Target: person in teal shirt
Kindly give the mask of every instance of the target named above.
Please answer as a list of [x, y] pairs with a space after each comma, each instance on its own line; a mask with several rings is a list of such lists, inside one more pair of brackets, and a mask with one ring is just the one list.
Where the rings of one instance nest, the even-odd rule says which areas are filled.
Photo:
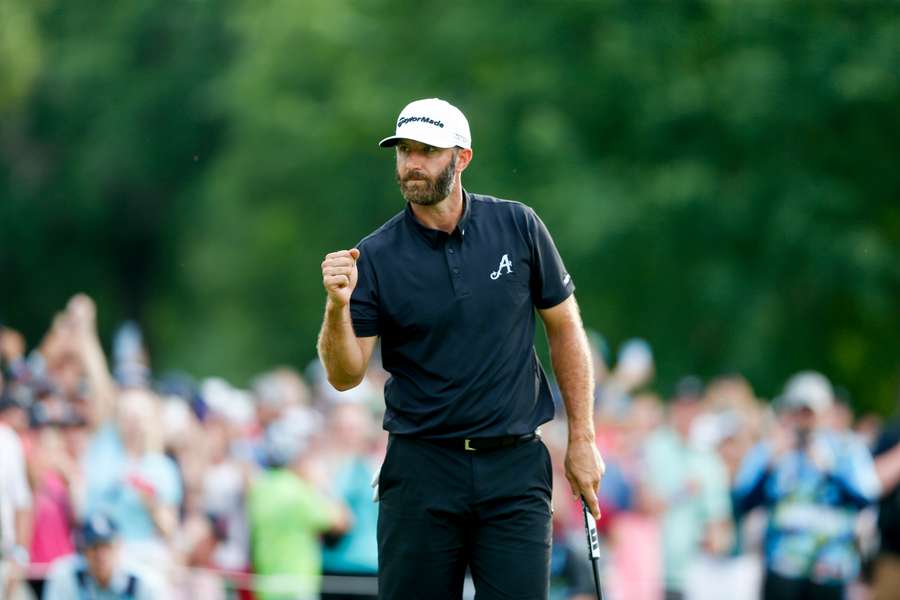
[[[377, 536], [378, 504], [373, 501], [373, 491], [370, 484], [375, 472], [374, 458], [372, 454], [375, 433], [374, 422], [368, 406], [358, 394], [334, 392], [328, 419], [327, 450], [329, 472], [334, 474], [332, 482], [335, 494], [341, 498], [352, 514], [353, 525], [341, 539], [331, 544], [326, 544], [323, 553], [323, 570], [326, 575], [349, 576], [354, 577], [359, 588], [354, 588], [354, 595], [348, 595], [340, 590], [323, 595], [322, 600], [374, 600], [377, 587], [378, 557]], [[366, 595], [360, 593], [367, 584], [373, 593]]]
[[353, 527], [335, 544], [323, 550], [323, 567], [325, 572], [338, 574], [377, 575], [377, 548], [376, 537], [378, 510], [378, 504], [373, 501], [371, 482], [375, 472], [364, 456], [355, 456], [347, 460], [335, 478], [335, 489], [353, 515]]
[[151, 510], [149, 498], [174, 510], [179, 504], [182, 496], [182, 486], [177, 467], [171, 459], [162, 453], [153, 451], [129, 453], [119, 429], [109, 422], [99, 429], [91, 440], [84, 461], [87, 482], [85, 514], [104, 511], [119, 523], [122, 538], [127, 541], [155, 539], [161, 535]]
[[731, 506], [728, 477], [725, 466], [715, 452], [693, 446], [689, 438], [692, 425], [701, 408], [702, 383], [690, 376], [680, 382], [671, 406], [670, 425], [654, 433], [647, 441], [644, 451], [645, 470], [643, 479], [649, 502], [661, 516], [665, 597], [669, 600], [680, 600], [684, 595], [685, 576], [693, 562], [705, 551], [719, 553], [727, 550], [731, 529]]

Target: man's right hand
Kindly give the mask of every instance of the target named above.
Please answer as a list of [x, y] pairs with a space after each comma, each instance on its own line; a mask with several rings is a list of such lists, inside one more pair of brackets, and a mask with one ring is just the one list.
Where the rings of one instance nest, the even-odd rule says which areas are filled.
[[358, 277], [357, 263], [360, 253], [358, 249], [354, 248], [349, 250], [344, 250], [327, 254], [322, 264], [323, 282], [328, 298], [333, 305], [340, 307], [348, 305], [353, 291], [357, 283]]

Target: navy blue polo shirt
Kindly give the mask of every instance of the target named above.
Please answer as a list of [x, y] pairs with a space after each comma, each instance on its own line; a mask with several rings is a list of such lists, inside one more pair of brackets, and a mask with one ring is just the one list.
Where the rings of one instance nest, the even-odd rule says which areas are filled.
[[557, 305], [574, 292], [574, 285], [544, 224], [532, 209], [520, 203], [464, 192], [464, 211], [456, 229], [450, 234], [423, 226], [408, 206], [359, 243], [358, 282], [352, 295], [350, 307], [355, 333], [360, 337], [380, 336], [383, 367], [392, 375], [385, 386], [386, 411], [383, 426], [391, 433], [430, 438], [485, 437], [528, 433], [553, 418], [554, 408], [546, 375], [534, 350], [535, 307], [542, 309]]

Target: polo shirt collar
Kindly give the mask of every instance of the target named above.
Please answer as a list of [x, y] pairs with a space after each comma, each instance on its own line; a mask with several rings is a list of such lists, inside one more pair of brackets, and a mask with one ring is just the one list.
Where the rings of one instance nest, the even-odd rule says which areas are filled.
[[406, 219], [412, 224], [415, 229], [432, 247], [436, 247], [443, 241], [449, 237], [456, 236], [463, 237], [471, 220], [471, 201], [470, 196], [467, 191], [463, 188], [462, 192], [463, 198], [463, 213], [458, 223], [456, 228], [451, 234], [438, 230], [427, 227], [418, 220], [413, 212], [409, 202], [406, 203], [405, 212]]

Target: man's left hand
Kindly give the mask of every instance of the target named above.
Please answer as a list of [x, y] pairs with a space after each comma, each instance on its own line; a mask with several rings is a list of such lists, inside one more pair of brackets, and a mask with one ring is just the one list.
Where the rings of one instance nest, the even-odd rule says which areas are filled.
[[565, 461], [565, 469], [566, 477], [571, 486], [574, 496], [583, 498], [589, 510], [595, 519], [601, 519], [597, 494], [602, 477], [605, 471], [605, 464], [593, 440], [570, 441], [567, 449]]

